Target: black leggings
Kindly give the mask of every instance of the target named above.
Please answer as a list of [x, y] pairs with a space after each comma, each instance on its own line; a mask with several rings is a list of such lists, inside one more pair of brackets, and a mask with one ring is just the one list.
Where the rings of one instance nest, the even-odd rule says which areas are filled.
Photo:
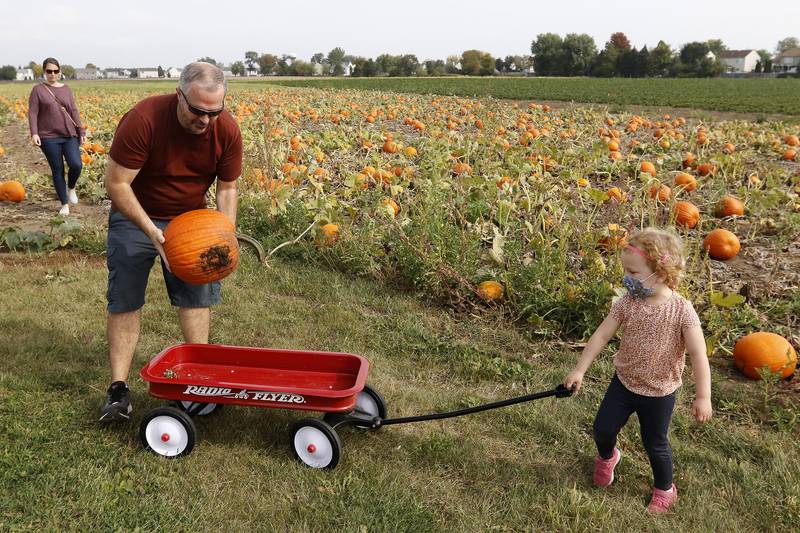
[[618, 434], [632, 413], [636, 412], [639, 419], [642, 440], [650, 461], [654, 476], [654, 486], [662, 490], [669, 490], [673, 480], [673, 457], [668, 438], [668, 430], [675, 403], [675, 393], [661, 397], [651, 397], [636, 394], [630, 391], [623, 385], [615, 374], [600, 406], [593, 425], [595, 441], [600, 457], [607, 459], [612, 457]]

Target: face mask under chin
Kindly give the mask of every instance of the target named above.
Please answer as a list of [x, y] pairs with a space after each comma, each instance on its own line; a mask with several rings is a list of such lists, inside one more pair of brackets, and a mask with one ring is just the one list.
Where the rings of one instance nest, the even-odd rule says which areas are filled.
[[636, 278], [630, 275], [625, 275], [622, 280], [623, 284], [627, 290], [629, 295], [635, 298], [639, 298], [643, 299], [653, 295], [654, 293], [654, 287], [647, 288], [644, 286], [644, 282], [656, 273], [652, 273], [651, 275], [642, 280]]

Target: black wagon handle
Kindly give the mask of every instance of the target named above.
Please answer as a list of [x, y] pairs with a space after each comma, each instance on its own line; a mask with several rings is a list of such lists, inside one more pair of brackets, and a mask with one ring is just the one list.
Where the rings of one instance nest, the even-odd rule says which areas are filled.
[[479, 412], [540, 399], [552, 396], [559, 398], [568, 397], [572, 395], [574, 391], [574, 385], [571, 389], [566, 387], [562, 384], [559, 385], [553, 389], [545, 391], [533, 393], [509, 399], [492, 402], [473, 407], [456, 410], [447, 412], [405, 417], [381, 419], [380, 417], [375, 417], [372, 422], [372, 429], [377, 429], [382, 426], [450, 418], [462, 416]]

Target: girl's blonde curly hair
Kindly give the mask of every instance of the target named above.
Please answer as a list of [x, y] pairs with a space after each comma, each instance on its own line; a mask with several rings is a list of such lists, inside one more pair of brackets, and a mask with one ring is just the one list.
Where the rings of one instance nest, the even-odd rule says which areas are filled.
[[677, 288], [685, 268], [685, 258], [682, 241], [675, 231], [649, 227], [633, 234], [627, 243], [637, 248], [646, 254], [648, 266], [660, 277], [664, 278], [664, 284], [673, 289]]

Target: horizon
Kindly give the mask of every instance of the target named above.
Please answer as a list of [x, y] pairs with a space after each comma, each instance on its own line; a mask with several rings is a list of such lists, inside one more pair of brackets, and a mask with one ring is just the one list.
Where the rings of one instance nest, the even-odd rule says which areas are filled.
[[[668, 5], [643, 6], [629, 0], [609, 0], [601, 4], [580, 0], [566, 6], [532, 2], [507, 2], [503, 11], [490, 9], [476, 0], [429, 2], [410, 0], [400, 8], [388, 9], [361, 1], [351, 0], [331, 4], [317, 0], [309, 0], [293, 5], [264, 5], [245, 0], [231, 0], [224, 5], [224, 16], [215, 18], [216, 27], [201, 21], [219, 12], [219, 4], [204, 0], [163, 3], [152, 0], [118, 2], [114, 9], [92, 13], [90, 28], [81, 12], [65, 0], [42, 0], [36, 8], [57, 24], [49, 25], [30, 17], [9, 16], [0, 21], [0, 64], [22, 67], [50, 56], [79, 69], [90, 63], [102, 68], [157, 68], [181, 67], [204, 56], [226, 65], [243, 60], [245, 52], [270, 53], [277, 56], [290, 55], [307, 62], [316, 52], [326, 54], [335, 47], [342, 47], [347, 55], [374, 59], [381, 54], [399, 55], [414, 54], [420, 62], [442, 59], [476, 48], [497, 57], [531, 54], [531, 42], [541, 33], [589, 34], [600, 50], [613, 32], [624, 32], [634, 47], [651, 49], [662, 39], [676, 51], [687, 42], [721, 39], [728, 49], [774, 51], [779, 40], [799, 35], [795, 22], [800, 19], [800, 4], [788, 5], [778, 0], [763, 0], [757, 12], [742, 17], [721, 0], [700, 3], [686, 0], [675, 0]], [[687, 14], [704, 24], [687, 24]]]

